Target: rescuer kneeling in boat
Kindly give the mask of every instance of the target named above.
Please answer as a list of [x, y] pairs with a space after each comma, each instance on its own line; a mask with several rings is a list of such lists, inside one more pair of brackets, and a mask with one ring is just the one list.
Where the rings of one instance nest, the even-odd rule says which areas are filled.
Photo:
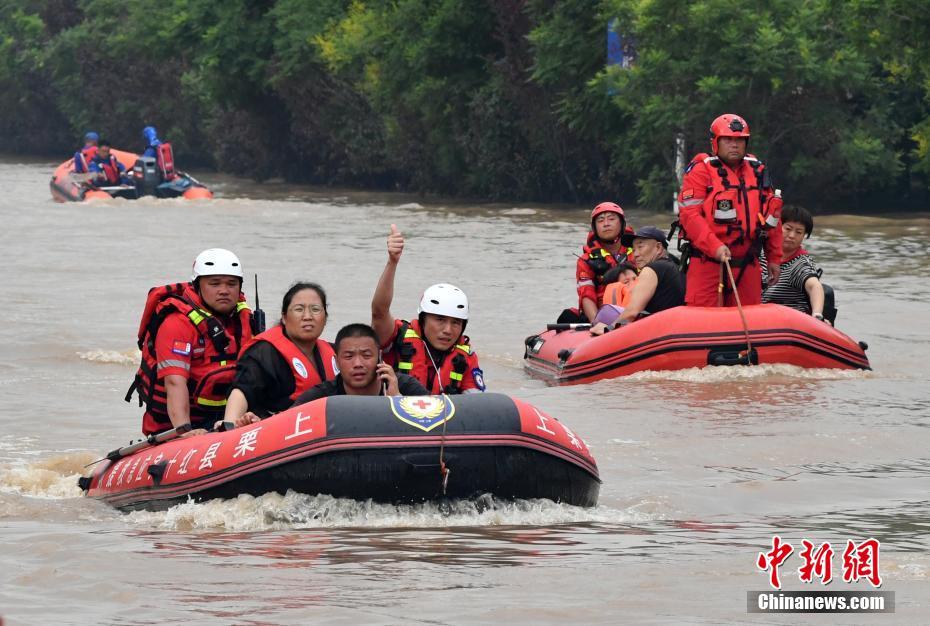
[[125, 166], [112, 154], [110, 142], [105, 139], [101, 139], [93, 156], [88, 164], [88, 172], [92, 175], [89, 182], [96, 187], [115, 186], [130, 183], [123, 176], [126, 170]]
[[[813, 230], [813, 218], [808, 211], [800, 207], [789, 206], [784, 209], [781, 216], [783, 238], [781, 271], [777, 282], [767, 287], [763, 293], [762, 299], [763, 303], [775, 303], [790, 307], [812, 316], [822, 321], [826, 321], [824, 315], [825, 295], [824, 288], [820, 280], [821, 272], [802, 245], [803, 240], [810, 237]], [[763, 265], [767, 260], [763, 258]]]
[[236, 373], [225, 409], [224, 421], [241, 426], [289, 408], [299, 395], [322, 382], [334, 380], [338, 372], [335, 352], [330, 343], [321, 338], [327, 321], [327, 296], [321, 285], [310, 282], [298, 282], [289, 288], [282, 300], [280, 324], [258, 335], [244, 347], [236, 366]]
[[[641, 315], [655, 313], [684, 304], [684, 287], [677, 264], [669, 257], [667, 250], [668, 243], [665, 234], [659, 229], [651, 226], [642, 228], [632, 235], [626, 233], [623, 237], [624, 245], [631, 245], [636, 263], [641, 270], [635, 286], [632, 290], [628, 303], [613, 324], [622, 325], [635, 320]], [[590, 333], [597, 335], [602, 334], [608, 328], [608, 324], [600, 322], [592, 326]]]
[[586, 323], [594, 320], [602, 303], [608, 281], [604, 277], [620, 263], [631, 259], [629, 248], [621, 243], [621, 235], [633, 232], [627, 227], [623, 210], [619, 205], [611, 202], [602, 202], [592, 210], [590, 221], [591, 230], [588, 234], [587, 243], [583, 247], [583, 254], [578, 259], [576, 265], [576, 284], [579, 300], [578, 308], [565, 309], [558, 318], [558, 323]]
[[777, 282], [782, 253], [782, 232], [778, 227], [782, 201], [780, 193], [774, 189], [767, 169], [763, 162], [747, 152], [750, 135], [748, 124], [738, 115], [724, 114], [714, 120], [710, 128], [712, 155], [702, 153], [695, 156], [686, 168], [679, 197], [680, 224], [690, 245], [690, 259], [686, 267], [687, 276], [686, 301], [689, 306], [735, 306], [736, 302], [724, 263], [731, 264], [741, 305], [761, 304], [761, 267], [758, 258], [763, 247], [770, 266], [769, 285]]
[[446, 283], [433, 285], [424, 291], [418, 310], [418, 319], [410, 322], [392, 317], [390, 308], [393, 297], [396, 268], [403, 251], [404, 240], [402, 235], [393, 224], [387, 240], [388, 260], [372, 299], [372, 324], [384, 353], [384, 360], [400, 372], [414, 377], [433, 394], [453, 394], [485, 391], [483, 375], [476, 355], [464, 333], [469, 313], [467, 296], [458, 288]]
[[145, 402], [147, 407], [143, 420], [143, 432], [147, 435], [175, 428], [189, 435], [202, 433], [222, 417], [240, 347], [252, 337], [252, 315], [241, 291], [243, 272], [238, 257], [228, 250], [215, 248], [203, 251], [195, 259], [191, 281], [150, 289], [139, 330], [139, 345], [142, 352], [142, 364], [125, 400], [130, 401], [133, 392], [138, 390], [140, 403]]

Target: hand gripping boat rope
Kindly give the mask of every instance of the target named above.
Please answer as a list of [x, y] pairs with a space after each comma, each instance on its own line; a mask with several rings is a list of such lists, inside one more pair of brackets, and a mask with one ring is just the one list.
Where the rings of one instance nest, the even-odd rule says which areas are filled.
[[[726, 267], [726, 270], [729, 277], [738, 311], [740, 315], [746, 337], [747, 349], [745, 354], [749, 365], [752, 365], [752, 349], [747, 320], [743, 309], [740, 300], [735, 279], [728, 259], [724, 259], [723, 263]], [[721, 292], [723, 285], [721, 280], [720, 286]]]

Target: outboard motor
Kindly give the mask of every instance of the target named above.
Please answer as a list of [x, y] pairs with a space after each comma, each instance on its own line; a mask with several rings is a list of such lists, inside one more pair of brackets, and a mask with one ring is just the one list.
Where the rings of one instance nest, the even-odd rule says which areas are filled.
[[137, 159], [133, 167], [132, 175], [138, 196], [149, 195], [155, 195], [156, 189], [161, 181], [159, 170], [157, 165], [156, 158], [143, 156]]

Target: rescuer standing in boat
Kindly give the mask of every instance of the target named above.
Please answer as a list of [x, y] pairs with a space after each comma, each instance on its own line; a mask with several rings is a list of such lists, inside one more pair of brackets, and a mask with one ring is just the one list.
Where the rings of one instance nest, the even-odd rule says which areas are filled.
[[695, 156], [686, 168], [679, 198], [681, 227], [690, 243], [690, 261], [687, 266], [686, 304], [692, 306], [735, 306], [735, 299], [723, 262], [730, 262], [742, 305], [761, 304], [761, 266], [758, 253], [763, 247], [769, 264], [769, 284], [777, 283], [782, 256], [782, 234], [779, 222], [782, 200], [774, 188], [764, 163], [747, 152], [750, 135], [748, 124], [741, 116], [725, 113], [714, 120], [710, 128], [711, 155], [701, 153]]

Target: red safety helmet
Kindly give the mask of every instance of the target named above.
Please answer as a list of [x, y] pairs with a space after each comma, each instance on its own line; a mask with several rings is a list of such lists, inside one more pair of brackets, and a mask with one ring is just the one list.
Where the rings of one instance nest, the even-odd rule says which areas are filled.
[[618, 214], [621, 222], [620, 233], [620, 237], [625, 232], [626, 226], [624, 211], [618, 204], [611, 202], [602, 202], [593, 209], [591, 215], [591, 230], [597, 237], [597, 231], [595, 225], [595, 221], [598, 215], [603, 213], [612, 212]]
[[741, 116], [734, 114], [723, 114], [715, 119], [710, 126], [710, 135], [712, 151], [715, 156], [718, 152], [718, 139], [721, 137], [745, 137], [748, 145], [750, 134], [749, 126]]

